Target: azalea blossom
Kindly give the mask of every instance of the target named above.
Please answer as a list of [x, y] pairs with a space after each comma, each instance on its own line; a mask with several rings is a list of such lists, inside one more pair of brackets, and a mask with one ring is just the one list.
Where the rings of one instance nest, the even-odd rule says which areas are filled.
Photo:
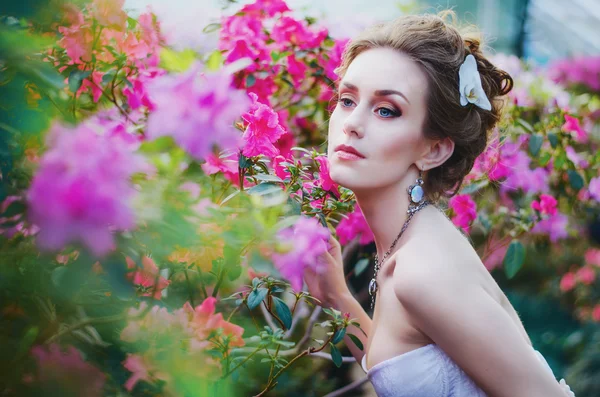
[[590, 196], [595, 200], [599, 202], [600, 202], [600, 177], [595, 177], [590, 180], [588, 188]]
[[329, 171], [329, 164], [327, 156], [317, 156], [315, 159], [319, 165], [319, 177], [316, 181], [316, 185], [321, 187], [324, 191], [331, 191], [335, 193], [338, 191], [338, 186], [331, 178]]
[[319, 257], [328, 250], [328, 242], [330, 235], [329, 230], [322, 226], [316, 218], [301, 217], [294, 226], [280, 231], [279, 236], [279, 240], [285, 252], [272, 254], [273, 262], [283, 277], [289, 281], [293, 289], [298, 291], [301, 290], [304, 272], [306, 268], [310, 268], [317, 272], [322, 270], [321, 263]]
[[30, 221], [40, 229], [36, 239], [40, 248], [48, 250], [60, 250], [69, 243], [78, 242], [83, 244], [94, 254], [100, 256], [106, 254], [114, 248], [113, 233], [134, 228], [135, 218], [130, 203], [136, 193], [130, 182], [131, 174], [142, 170], [144, 164], [141, 158], [133, 153], [131, 147], [114, 136], [99, 135], [93, 128], [94, 124], [90, 121], [72, 129], [55, 124], [49, 134], [49, 149], [42, 157], [39, 168], [33, 179], [27, 195]]
[[202, 160], [212, 152], [213, 145], [217, 145], [223, 148], [234, 148], [240, 144], [240, 134], [234, 127], [234, 121], [247, 111], [250, 105], [250, 101], [245, 93], [231, 87], [231, 75], [222, 72], [218, 73], [210, 73], [200, 76], [200, 65], [195, 65], [188, 71], [182, 74], [160, 76], [147, 85], [147, 89], [150, 99], [154, 106], [154, 111], [149, 114], [147, 133], [150, 140], [162, 136], [172, 136], [176, 142], [192, 156], [198, 160]]
[[460, 195], [457, 195], [451, 198], [449, 202], [449, 206], [453, 211], [455, 215], [453, 216], [452, 221], [455, 225], [461, 228], [468, 233], [472, 222], [477, 218], [477, 209], [476, 204], [473, 200], [470, 195], [464, 194]]
[[572, 290], [575, 286], [577, 282], [576, 276], [573, 272], [569, 272], [565, 274], [561, 277], [560, 283], [560, 287], [561, 291], [566, 292]]
[[564, 117], [565, 118], [565, 122], [562, 127], [562, 130], [566, 132], [572, 132], [575, 139], [578, 143], [583, 143], [587, 142], [588, 138], [587, 132], [583, 129], [578, 118], [572, 116], [566, 113]]
[[532, 201], [531, 208], [538, 211], [543, 214], [555, 215], [557, 210], [557, 200], [553, 197], [549, 195], [542, 194], [540, 197], [540, 201]]
[[127, 274], [127, 278], [135, 285], [142, 288], [145, 292], [142, 293], [142, 296], [151, 296], [155, 299], [160, 300], [163, 290], [168, 287], [170, 281], [159, 275], [159, 269], [153, 260], [147, 256], [143, 256], [141, 260], [141, 268], [137, 266], [134, 260], [129, 257], [126, 258], [127, 267], [131, 271]]
[[356, 237], [359, 237], [359, 244], [364, 245], [368, 244], [374, 241], [374, 236], [366, 221], [366, 220], [359, 206], [357, 205], [354, 211], [346, 215], [346, 217], [342, 218], [336, 228], [336, 233], [339, 239], [340, 245], [345, 245]]
[[243, 115], [243, 119], [246, 124], [245, 131], [243, 135], [245, 143], [243, 149], [243, 154], [248, 157], [263, 155], [274, 157], [279, 153], [274, 144], [285, 132], [279, 123], [279, 116], [272, 108], [267, 105], [260, 103], [256, 94], [250, 93], [249, 95], [253, 102], [252, 106], [249, 112]]
[[108, 27], [118, 30], [124, 30], [126, 26], [127, 16], [123, 8], [125, 0], [94, 0], [91, 5], [92, 16], [102, 25]]

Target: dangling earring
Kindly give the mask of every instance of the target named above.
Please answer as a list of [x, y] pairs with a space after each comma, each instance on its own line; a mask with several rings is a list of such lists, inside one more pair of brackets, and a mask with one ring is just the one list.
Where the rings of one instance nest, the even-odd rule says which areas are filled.
[[419, 176], [414, 184], [410, 186], [407, 190], [409, 197], [409, 207], [406, 213], [413, 213], [418, 211], [429, 203], [425, 198], [425, 193], [423, 187], [424, 182], [423, 179], [423, 171], [419, 168]]

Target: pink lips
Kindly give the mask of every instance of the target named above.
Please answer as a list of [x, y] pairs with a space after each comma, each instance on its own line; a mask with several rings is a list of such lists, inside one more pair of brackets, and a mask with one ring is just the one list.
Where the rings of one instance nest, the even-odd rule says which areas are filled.
[[336, 147], [335, 151], [340, 159], [351, 160], [355, 160], [364, 159], [365, 157], [364, 155], [357, 150], [351, 146], [345, 145], [343, 144]]

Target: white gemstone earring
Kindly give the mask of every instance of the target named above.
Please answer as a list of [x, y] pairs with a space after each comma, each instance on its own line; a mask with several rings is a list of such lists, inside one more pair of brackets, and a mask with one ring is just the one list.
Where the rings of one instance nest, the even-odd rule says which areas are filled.
[[410, 202], [409, 207], [407, 211], [408, 213], [415, 212], [421, 209], [421, 208], [429, 203], [425, 198], [425, 193], [423, 187], [424, 182], [423, 179], [423, 171], [419, 168], [419, 176], [416, 181], [416, 183], [410, 186], [407, 190], [410, 198]]

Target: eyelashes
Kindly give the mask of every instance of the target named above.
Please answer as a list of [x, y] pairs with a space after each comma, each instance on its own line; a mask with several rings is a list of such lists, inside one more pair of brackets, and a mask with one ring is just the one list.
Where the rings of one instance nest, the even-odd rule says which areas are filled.
[[[379, 116], [383, 118], [393, 118], [400, 117], [402, 113], [399, 111], [391, 108], [385, 107], [379, 107], [375, 110]], [[348, 98], [341, 98], [337, 101], [345, 108], [351, 107], [355, 102]]]

